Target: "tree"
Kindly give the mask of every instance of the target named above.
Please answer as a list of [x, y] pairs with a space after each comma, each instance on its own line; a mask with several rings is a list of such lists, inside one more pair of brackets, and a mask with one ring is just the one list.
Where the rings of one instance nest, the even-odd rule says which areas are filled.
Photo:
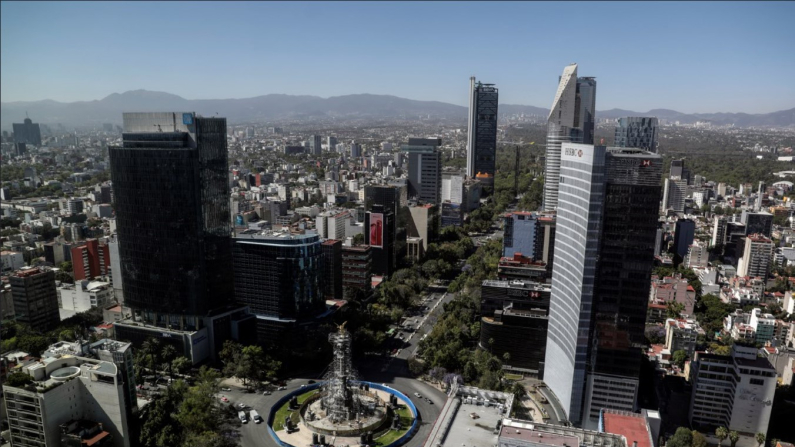
[[765, 434], [760, 432], [755, 435], [755, 439], [759, 447], [762, 447], [764, 444], [766, 439], [766, 435]]
[[679, 368], [683, 368], [685, 363], [689, 357], [686, 351], [680, 349], [680, 350], [675, 351], [672, 356], [673, 361]]
[[353, 240], [353, 242], [352, 240], [354, 246], [358, 246], [364, 244], [365, 238], [364, 240], [364, 235], [361, 233], [357, 233], [359, 234], [354, 235]]
[[731, 445], [731, 447], [735, 447], [736, 444], [739, 440], [740, 436], [738, 432], [736, 431], [730, 431], [728, 437], [730, 441]]
[[171, 363], [171, 367], [174, 372], [175, 370], [177, 374], [184, 374], [188, 372], [192, 366], [192, 362], [188, 358], [183, 356], [176, 357]]
[[681, 317], [681, 313], [683, 312], [685, 308], [684, 304], [674, 301], [672, 301], [667, 303], [666, 313], [668, 318], [677, 319]]
[[719, 441], [719, 447], [722, 447], [722, 444], [723, 440], [727, 438], [729, 434], [727, 428], [723, 426], [721, 426], [716, 429], [715, 434]]
[[684, 427], [679, 427], [676, 431], [674, 435], [667, 441], [666, 447], [693, 447], [693, 433], [688, 429]]
[[151, 337], [143, 342], [141, 350], [145, 355], [149, 356], [150, 361], [149, 365], [152, 372], [156, 375], [156, 367], [159, 363], [158, 359], [160, 354], [161, 346], [161, 341], [155, 338]]
[[707, 447], [707, 441], [704, 435], [699, 432], [693, 429], [692, 434], [692, 447]]
[[177, 356], [177, 352], [176, 348], [172, 345], [165, 345], [161, 351], [161, 357], [163, 362], [167, 365], [168, 371], [170, 377], [172, 374], [172, 362]]
[[33, 379], [27, 374], [20, 372], [16, 372], [8, 375], [6, 379], [5, 385], [16, 387], [22, 387], [29, 384], [33, 382]]

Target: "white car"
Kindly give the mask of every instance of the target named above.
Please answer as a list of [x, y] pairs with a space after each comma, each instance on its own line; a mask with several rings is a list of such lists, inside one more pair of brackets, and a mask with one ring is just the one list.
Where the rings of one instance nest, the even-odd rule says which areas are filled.
[[422, 397], [420, 393], [416, 392], [414, 394], [416, 397], [421, 399]]
[[267, 390], [263, 392], [263, 395], [271, 395], [272, 393], [271, 391], [267, 391]]

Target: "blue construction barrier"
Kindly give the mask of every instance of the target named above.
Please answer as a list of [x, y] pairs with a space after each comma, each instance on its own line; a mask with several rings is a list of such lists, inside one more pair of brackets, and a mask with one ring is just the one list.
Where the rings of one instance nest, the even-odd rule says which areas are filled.
[[[395, 395], [400, 399], [404, 401], [414, 416], [412, 424], [408, 431], [402, 437], [385, 447], [397, 447], [404, 444], [415, 434], [419, 427], [418, 414], [418, 410], [411, 400], [406, 395], [395, 389], [385, 385], [362, 381], [357, 381], [353, 384], [366, 383], [370, 388], [387, 392]], [[300, 395], [320, 387], [323, 383], [317, 383], [305, 386], [285, 395], [272, 406], [269, 412], [267, 422], [267, 430], [274, 442], [281, 447], [296, 447], [288, 443], [281, 441], [272, 428], [276, 412], [294, 396]]]

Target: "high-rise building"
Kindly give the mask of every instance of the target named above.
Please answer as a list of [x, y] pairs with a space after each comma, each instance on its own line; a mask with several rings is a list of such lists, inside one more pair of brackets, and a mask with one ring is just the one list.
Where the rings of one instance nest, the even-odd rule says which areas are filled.
[[759, 277], [766, 279], [770, 271], [774, 247], [772, 240], [760, 234], [753, 234], [746, 237], [743, 256], [739, 261], [737, 272], [738, 276], [743, 277], [747, 276], [754, 277]]
[[77, 280], [91, 279], [100, 276], [106, 276], [110, 274], [110, 252], [108, 244], [100, 244], [97, 239], [87, 239], [84, 244], [78, 246], [72, 247], [72, 258], [74, 279]]
[[372, 271], [376, 274], [388, 277], [394, 272], [396, 263], [395, 234], [395, 215], [390, 208], [379, 205], [373, 205], [370, 211], [366, 212], [364, 226], [365, 243], [371, 247], [372, 255]]
[[441, 155], [439, 151], [441, 144], [441, 138], [409, 138], [408, 144], [402, 146], [401, 151], [408, 153], [408, 197], [422, 202], [436, 205], [440, 203], [441, 183]]
[[468, 125], [467, 164], [467, 177], [480, 179], [484, 186], [488, 188], [493, 187], [495, 171], [497, 139], [498, 113], [498, 89], [492, 84], [484, 84], [475, 81], [475, 77], [470, 77], [470, 99]]
[[55, 276], [53, 271], [39, 268], [31, 268], [17, 271], [9, 276], [9, 281], [11, 288], [14, 306], [16, 321], [26, 324], [41, 331], [47, 331], [54, 328], [60, 322], [58, 301], [58, 297], [55, 282]]
[[538, 215], [535, 213], [523, 211], [507, 213], [503, 216], [504, 223], [503, 257], [513, 257], [515, 252], [531, 258], [536, 258], [536, 237], [539, 230], [539, 224]]
[[557, 204], [557, 212], [555, 265], [553, 270], [548, 333], [545, 356], [544, 381], [562, 405], [569, 420], [579, 424], [582, 419], [589, 354], [596, 270], [600, 239], [604, 192], [605, 147], [580, 144], [565, 143], [561, 149], [559, 169], [560, 195], [555, 191], [554, 199]]
[[712, 247], [725, 245], [726, 242], [728, 223], [726, 216], [722, 216], [716, 215], [714, 217], [713, 232], [711, 241], [710, 246]]
[[441, 201], [449, 201], [450, 203], [459, 204], [463, 203], [464, 193], [464, 177], [460, 175], [450, 174], [442, 175]]
[[505, 353], [509, 353], [509, 359], [504, 362], [512, 368], [543, 376], [545, 347], [546, 343], [551, 289], [549, 285], [519, 281], [506, 281], [484, 280], [481, 286], [481, 327], [479, 346], [502, 359]]
[[239, 304], [247, 306], [257, 319], [257, 339], [260, 344], [268, 346], [283, 342], [286, 336], [297, 335], [298, 327], [312, 322], [326, 310], [324, 284], [323, 253], [319, 235], [292, 235], [288, 233], [248, 230], [234, 238], [233, 251], [235, 298]]
[[152, 335], [173, 343], [195, 362], [201, 361], [203, 356], [214, 356], [221, 348], [225, 336], [230, 336], [231, 324], [217, 319], [240, 315], [239, 311], [229, 307], [233, 302], [231, 239], [230, 192], [228, 177], [226, 118], [202, 118], [194, 113], [125, 113], [122, 146], [109, 147], [111, 171], [116, 207], [116, 221], [125, 305], [131, 308], [134, 321], [115, 323], [118, 339], [139, 343]]
[[708, 248], [705, 242], [695, 240], [688, 248], [688, 250], [684, 260], [685, 268], [691, 269], [694, 268], [703, 268], [707, 266], [709, 257]]
[[128, 386], [119, 367], [112, 362], [69, 355], [65, 355], [55, 358], [48, 358], [21, 366], [20, 372], [33, 378], [33, 386], [17, 387], [4, 384], [3, 389], [8, 416], [11, 444], [15, 446], [46, 446], [69, 445], [61, 442], [62, 432], [73, 422], [83, 420], [101, 423], [103, 432], [92, 438], [98, 441], [108, 437], [112, 438], [111, 444], [95, 444], [128, 447], [137, 444], [130, 434], [132, 424], [130, 407], [137, 403], [128, 399]]
[[336, 137], [332, 136], [328, 136], [327, 139], [328, 152], [334, 152], [338, 143], [338, 141]]
[[694, 240], [696, 226], [694, 221], [690, 219], [680, 219], [676, 221], [674, 235], [674, 253], [683, 259], [687, 254], [688, 249]]
[[312, 135], [311, 139], [309, 140], [310, 144], [310, 153], [317, 156], [322, 155], [322, 137], [319, 135]]
[[40, 125], [37, 123], [33, 123], [31, 119], [25, 117], [23, 123], [13, 123], [13, 128], [14, 142], [17, 143], [28, 144], [36, 146], [42, 146]]
[[325, 297], [338, 300], [343, 299], [342, 257], [342, 240], [329, 239], [322, 242], [323, 268]]
[[697, 352], [691, 366], [690, 376], [692, 384], [692, 390], [689, 417], [692, 427], [704, 433], [713, 432], [715, 428], [722, 426], [741, 435], [741, 445], [752, 445], [756, 444], [753, 440], [756, 433], [767, 433], [776, 386], [776, 371], [768, 360], [757, 355], [758, 350], [754, 347], [749, 347], [733, 344], [731, 356], [727, 356]]
[[345, 245], [342, 248], [342, 270], [343, 292], [345, 297], [351, 293], [360, 292], [366, 295], [370, 293], [372, 286], [372, 251], [370, 247], [366, 245], [353, 246]]
[[635, 406], [653, 257], [660, 195], [661, 156], [646, 151], [568, 143], [562, 145], [559, 197], [556, 230], [556, 250], [544, 379], [563, 405], [569, 420], [587, 427], [595, 426], [602, 408], [632, 410]]
[[645, 338], [644, 334], [652, 270], [654, 266], [654, 248], [659, 213], [658, 209], [661, 193], [662, 157], [646, 150], [608, 148], [605, 166], [605, 181], [599, 254], [596, 278], [596, 298], [593, 308], [593, 314], [591, 362], [582, 424], [587, 427], [595, 427], [603, 408], [625, 411], [635, 411]]
[[619, 119], [615, 131], [614, 146], [619, 147], [637, 148], [657, 153], [657, 141], [658, 119], [655, 117], [625, 117]]
[[772, 213], [762, 212], [751, 213], [743, 212], [742, 216], [742, 221], [745, 225], [745, 235], [757, 234], [761, 234], [768, 238], [772, 236], [773, 219], [774, 217]]
[[593, 144], [595, 124], [595, 110], [596, 82], [594, 77], [577, 78], [577, 64], [572, 64], [564, 68], [550, 113], [548, 117], [544, 194], [544, 211], [554, 211], [558, 205], [559, 180], [560, 176], [562, 143], [569, 142], [588, 144]]

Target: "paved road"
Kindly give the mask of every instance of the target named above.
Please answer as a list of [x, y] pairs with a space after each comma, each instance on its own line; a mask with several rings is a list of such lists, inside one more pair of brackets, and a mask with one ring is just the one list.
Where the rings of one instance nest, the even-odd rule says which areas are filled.
[[[455, 295], [439, 291], [430, 293], [425, 304], [427, 309], [424, 313], [414, 317], [422, 323], [415, 332], [404, 332], [405, 338], [398, 354], [394, 356], [369, 356], [354, 365], [363, 379], [376, 383], [382, 383], [395, 389], [410, 397], [420, 413], [420, 427], [416, 435], [406, 445], [410, 447], [418, 447], [422, 445], [429, 434], [432, 427], [446, 398], [445, 394], [427, 383], [413, 379], [409, 372], [406, 359], [416, 351], [417, 345], [422, 336], [430, 330], [433, 322], [442, 313], [442, 304], [451, 301]], [[284, 395], [298, 389], [310, 380], [319, 380], [318, 374], [306, 374], [288, 381], [285, 391], [274, 391], [272, 395], [262, 395], [262, 393], [249, 393], [232, 386], [232, 391], [219, 393], [236, 404], [243, 403], [258, 411], [263, 418], [267, 419], [270, 408]], [[268, 434], [265, 423], [257, 424], [250, 421], [240, 428], [242, 447], [276, 446]], [[416, 399], [414, 392], [422, 394], [423, 399]], [[432, 405], [426, 401], [425, 397], [432, 399]]]

